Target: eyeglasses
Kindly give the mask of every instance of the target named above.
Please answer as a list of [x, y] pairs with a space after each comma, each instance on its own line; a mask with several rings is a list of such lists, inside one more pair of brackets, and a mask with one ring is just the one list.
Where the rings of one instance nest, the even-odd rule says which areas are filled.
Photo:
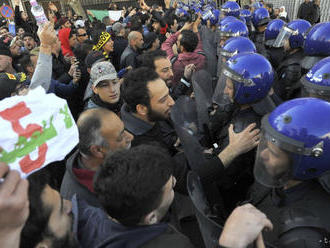
[[82, 37], [87, 36], [87, 33], [83, 33], [85, 34], [78, 34], [79, 37]]

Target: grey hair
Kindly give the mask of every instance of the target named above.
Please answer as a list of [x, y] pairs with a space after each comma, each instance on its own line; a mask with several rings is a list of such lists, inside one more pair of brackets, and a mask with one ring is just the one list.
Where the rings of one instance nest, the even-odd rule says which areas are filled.
[[94, 114], [89, 114], [80, 117], [82, 117], [83, 118], [79, 118], [78, 122], [79, 138], [79, 151], [84, 155], [89, 156], [93, 156], [90, 149], [91, 146], [94, 145], [100, 146], [109, 149], [110, 147], [109, 143], [105, 140], [101, 133], [101, 118], [102, 114], [98, 113], [92, 113]]

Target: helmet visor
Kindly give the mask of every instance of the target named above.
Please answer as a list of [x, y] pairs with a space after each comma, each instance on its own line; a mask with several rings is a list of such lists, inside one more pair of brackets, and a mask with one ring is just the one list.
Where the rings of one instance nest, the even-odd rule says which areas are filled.
[[290, 37], [292, 35], [296, 35], [297, 33], [297, 31], [295, 31], [287, 27], [283, 27], [277, 37], [275, 41], [274, 42], [273, 47], [280, 48], [278, 47], [283, 47], [286, 40], [287, 41]]
[[263, 185], [267, 187], [282, 187], [292, 178], [292, 174], [291, 157], [289, 153], [280, 148], [279, 144], [270, 137], [266, 130], [262, 130], [262, 137], [258, 146], [257, 154], [255, 163], [254, 168], [254, 175], [257, 181]]

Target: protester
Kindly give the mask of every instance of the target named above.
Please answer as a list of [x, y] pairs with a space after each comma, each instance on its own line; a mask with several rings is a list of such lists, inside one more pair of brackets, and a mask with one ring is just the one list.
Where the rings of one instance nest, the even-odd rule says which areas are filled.
[[[265, 247], [325, 247], [330, 237], [328, 206], [330, 201], [329, 194], [329, 93], [329, 22], [320, 23], [320, 0], [306, 0], [299, 6], [298, 19], [288, 22], [288, 4], [282, 6], [270, 1], [222, 1], [219, 9], [210, 1], [184, 2], [167, 0], [149, 6], [142, 0], [135, 6], [111, 3], [108, 7], [118, 13], [118, 19], [98, 17], [98, 13], [71, 2], [68, 11], [62, 11], [57, 3], [50, 2], [42, 6], [50, 23], [41, 23], [45, 17], [38, 16], [37, 25], [25, 1], [14, 0], [15, 17], [0, 20], [0, 122], [4, 134], [0, 141], [0, 240], [3, 247], [97, 247], [209, 247], [210, 243], [228, 248], [263, 246], [263, 237], [266, 242]], [[49, 112], [44, 106], [30, 106], [28, 101], [37, 101], [41, 98], [51, 99]], [[64, 132], [71, 137], [75, 144], [64, 143]], [[31, 113], [37, 117], [49, 114], [49, 119], [27, 118]], [[60, 153], [62, 161], [49, 162]], [[17, 101], [17, 109], [7, 107]], [[85, 10], [90, 20], [82, 17]]]
[[110, 111], [103, 108], [98, 108], [85, 111], [81, 114], [77, 122], [79, 133], [79, 141], [78, 148], [71, 157], [67, 160], [66, 170], [61, 187], [61, 194], [64, 199], [71, 200], [75, 193], [80, 199], [84, 199], [89, 205], [99, 207], [101, 206], [98, 201], [95, 194], [93, 184], [93, 178], [95, 173], [99, 168], [108, 154], [111, 154], [118, 150], [125, 149], [129, 149], [133, 138], [131, 134], [124, 130], [124, 125], [117, 115]]
[[123, 52], [120, 59], [120, 68], [122, 69], [130, 66], [135, 69], [138, 65], [137, 64], [137, 57], [140, 53], [141, 55], [141, 49], [143, 48], [144, 40], [143, 42], [143, 37], [141, 33], [137, 31], [131, 31], [128, 36], [128, 45], [124, 51]]
[[[184, 69], [187, 65], [191, 64], [195, 64], [197, 71], [203, 68], [205, 64], [205, 56], [202, 51], [202, 42], [199, 35], [198, 31], [198, 27], [201, 21], [200, 15], [199, 18], [193, 23], [187, 23], [176, 33], [170, 36], [162, 45], [162, 50], [166, 51], [167, 55], [170, 60], [172, 64], [174, 77], [172, 82], [174, 86], [178, 83], [183, 76]], [[178, 55], [175, 55], [172, 48], [176, 43], [178, 51]]]

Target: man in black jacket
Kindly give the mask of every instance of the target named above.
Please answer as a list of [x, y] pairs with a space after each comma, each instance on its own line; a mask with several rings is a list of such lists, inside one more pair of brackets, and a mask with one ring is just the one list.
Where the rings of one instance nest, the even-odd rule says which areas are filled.
[[120, 67], [121, 69], [126, 68], [129, 66], [133, 67], [131, 68], [136, 68], [137, 66], [137, 56], [139, 55], [144, 43], [142, 34], [137, 31], [133, 31], [129, 33], [128, 38], [128, 45], [124, 51], [123, 52], [120, 59]]
[[314, 7], [313, 2], [309, 0], [305, 0], [300, 6], [298, 11], [297, 18], [306, 20], [310, 22], [312, 25], [314, 22], [314, 11], [315, 11]]
[[[135, 136], [131, 146], [136, 146], [140, 144], [157, 143], [168, 151], [170, 155], [177, 157], [176, 169], [182, 178], [176, 177], [178, 182], [176, 188], [185, 191], [186, 187], [186, 179], [185, 175], [188, 171], [188, 169], [185, 158], [182, 153], [178, 152], [176, 145], [178, 142], [178, 137], [174, 129], [170, 119], [170, 114], [174, 101], [170, 95], [169, 90], [165, 83], [156, 72], [148, 68], [143, 67], [134, 70], [127, 75], [122, 86], [122, 93], [125, 103], [121, 111], [121, 117], [125, 125], [125, 128]], [[206, 165], [198, 169], [197, 173], [201, 176], [202, 180], [209, 181], [218, 180], [223, 174], [224, 169], [228, 166], [234, 158], [256, 146], [255, 141], [257, 134], [246, 129], [240, 133], [231, 132], [231, 136], [229, 144], [220, 154], [212, 156]]]
[[120, 60], [121, 56], [125, 49], [128, 45], [128, 40], [124, 37], [126, 32], [124, 24], [118, 22], [114, 24], [113, 23], [112, 30], [114, 34], [114, 43], [113, 60], [113, 64], [116, 70], [116, 71], [120, 71]]

